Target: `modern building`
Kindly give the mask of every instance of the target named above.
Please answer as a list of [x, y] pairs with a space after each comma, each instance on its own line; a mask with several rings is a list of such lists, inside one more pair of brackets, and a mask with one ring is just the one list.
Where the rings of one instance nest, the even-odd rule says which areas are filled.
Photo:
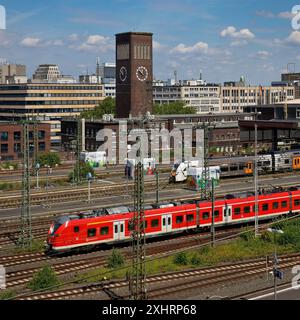
[[220, 87], [216, 84], [209, 84], [205, 85], [201, 84], [198, 84], [197, 80], [192, 80], [188, 81], [186, 80], [174, 85], [163, 85], [159, 84], [153, 86], [153, 103], [156, 104], [171, 103], [177, 101], [183, 101], [187, 106], [194, 107], [199, 115], [200, 114], [212, 112], [216, 113], [220, 112]]
[[294, 86], [231, 86], [222, 86], [220, 89], [220, 112], [243, 112], [244, 107], [249, 106], [263, 105], [281, 103], [295, 98], [295, 90]]
[[93, 75], [87, 74], [85, 75], [79, 75], [79, 83], [86, 84], [92, 83], [96, 84], [100, 84], [101, 82], [101, 77], [96, 75], [97, 74], [91, 74]]
[[51, 124], [51, 145], [59, 145], [61, 140], [60, 131], [60, 121], [62, 117], [74, 117], [78, 115], [83, 111], [95, 107], [98, 103], [104, 99], [103, 86], [98, 84], [60, 84], [58, 83], [38, 84], [29, 83], [21, 85], [0, 85], [0, 119], [8, 121], [18, 120], [32, 116], [36, 116], [38, 120]]
[[114, 63], [110, 63], [106, 62], [99, 66], [99, 74], [102, 79], [102, 82], [104, 83], [111, 82], [113, 79], [115, 82], [116, 76], [116, 64]]
[[[0, 121], [0, 160], [3, 161], [17, 160], [22, 158], [22, 140], [23, 136], [22, 125], [19, 123], [11, 121], [9, 122], [4, 122]], [[38, 152], [50, 152], [50, 124], [42, 123], [38, 123], [37, 126], [38, 148]], [[30, 157], [34, 150], [34, 142], [33, 125], [29, 125], [29, 139]]]
[[295, 99], [295, 89], [294, 85], [285, 84], [273, 86], [245, 86], [243, 77], [237, 82], [225, 82], [223, 86], [216, 84], [209, 84], [202, 81], [204, 80], [189, 80], [179, 81], [174, 84], [170, 84], [162, 81], [154, 81], [153, 86], [153, 102], [161, 104], [165, 103], [169, 103], [177, 101], [182, 101], [188, 106], [194, 107], [198, 114], [225, 112], [223, 113], [243, 112], [243, 108], [247, 106], [251, 106], [285, 102]]
[[17, 64], [12, 64], [6, 63], [0, 65], [0, 84], [9, 84], [22, 83], [26, 83], [27, 81], [26, 71], [26, 67], [25, 65]]
[[76, 83], [76, 81], [74, 77], [67, 75], [62, 75], [60, 71], [58, 66], [54, 64], [43, 64], [38, 66], [38, 67], [33, 75], [31, 82], [34, 83], [66, 83], [64, 84], [71, 83]]

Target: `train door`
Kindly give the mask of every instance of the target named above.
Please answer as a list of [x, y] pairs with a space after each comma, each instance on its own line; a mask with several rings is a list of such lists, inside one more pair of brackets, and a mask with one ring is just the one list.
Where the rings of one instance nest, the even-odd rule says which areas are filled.
[[168, 232], [172, 231], [172, 215], [170, 214], [165, 214], [167, 215], [162, 215], [162, 231], [164, 232]]
[[223, 212], [224, 222], [226, 223], [230, 223], [232, 220], [232, 206], [227, 206], [227, 204], [224, 208], [223, 206]]
[[116, 221], [118, 222], [114, 222], [114, 240], [123, 240], [125, 237], [125, 222], [123, 221]]

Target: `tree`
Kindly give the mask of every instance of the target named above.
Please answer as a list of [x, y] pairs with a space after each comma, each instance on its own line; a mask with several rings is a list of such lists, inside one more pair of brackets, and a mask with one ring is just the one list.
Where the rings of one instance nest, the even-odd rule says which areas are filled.
[[[80, 179], [82, 180], [86, 179], [88, 173], [92, 173], [91, 174], [93, 178], [95, 175], [94, 169], [91, 167], [89, 163], [85, 162], [80, 162], [79, 166], [80, 174]], [[74, 183], [73, 179], [76, 179], [77, 175], [77, 171], [78, 169], [76, 166], [71, 172], [69, 175], [69, 180]]]
[[115, 268], [122, 267], [124, 264], [124, 259], [122, 255], [118, 250], [114, 249], [113, 250], [111, 255], [108, 259], [108, 267], [111, 268]]
[[187, 107], [184, 102], [180, 101], [176, 101], [168, 104], [167, 103], [161, 104], [155, 104], [153, 110], [155, 115], [156, 114], [162, 114], [160, 115], [167, 114], [194, 114], [196, 113], [196, 109], [192, 107]]
[[37, 160], [41, 167], [43, 166], [47, 166], [54, 167], [62, 162], [61, 161], [59, 154], [55, 152], [49, 152], [47, 153], [43, 153], [38, 155], [38, 160]]
[[89, 119], [90, 118], [103, 118], [101, 117], [105, 114], [111, 114], [115, 115], [116, 113], [116, 106], [115, 99], [111, 97], [106, 97], [105, 99], [92, 109], [84, 111], [81, 113], [81, 117]]
[[57, 277], [55, 272], [51, 266], [44, 266], [41, 270], [36, 273], [31, 281], [29, 282], [28, 287], [34, 291], [46, 289], [49, 287], [56, 285], [60, 282], [59, 281]]

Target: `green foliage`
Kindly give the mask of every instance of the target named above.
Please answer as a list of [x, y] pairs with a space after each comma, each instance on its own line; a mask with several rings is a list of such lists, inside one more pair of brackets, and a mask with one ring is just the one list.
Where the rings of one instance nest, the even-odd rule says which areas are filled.
[[255, 232], [249, 228], [244, 228], [243, 232], [239, 235], [240, 238], [245, 241], [249, 241], [254, 239], [255, 237]]
[[3, 291], [0, 291], [0, 300], [6, 300], [10, 299], [16, 295], [16, 292], [14, 290], [10, 289], [7, 289]]
[[191, 258], [190, 261], [190, 262], [193, 266], [197, 266], [201, 265], [202, 262], [200, 256], [198, 254], [194, 253]]
[[49, 287], [59, 284], [59, 281], [57, 277], [55, 272], [51, 266], [45, 266], [33, 276], [33, 279], [29, 282], [28, 287], [29, 288], [34, 291], [46, 289]]
[[185, 106], [185, 103], [181, 101], [177, 101], [172, 103], [166, 104], [168, 103], [162, 104], [155, 104], [153, 109], [153, 113], [156, 114], [195, 114], [196, 112], [195, 108]]
[[124, 259], [122, 255], [118, 250], [114, 249], [113, 250], [111, 256], [109, 256], [107, 263], [108, 263], [108, 267], [112, 269], [118, 268], [123, 266], [124, 264]]
[[43, 153], [38, 155], [38, 160], [37, 160], [41, 167], [46, 166], [55, 167], [55, 166], [60, 164], [61, 162], [61, 160], [59, 154], [55, 152], [50, 152], [46, 153]]
[[188, 262], [188, 257], [186, 252], [180, 252], [176, 254], [174, 258], [174, 263], [178, 265], [187, 265], [189, 261]]
[[111, 97], [107, 97], [100, 103], [92, 109], [83, 111], [81, 114], [81, 117], [84, 118], [90, 119], [91, 118], [101, 119], [104, 114], [116, 114], [116, 106], [115, 99]]
[[78, 168], [80, 173], [79, 176], [81, 181], [82, 181], [86, 180], [87, 174], [90, 172], [93, 178], [95, 175], [94, 169], [91, 167], [89, 163], [81, 162], [80, 161], [79, 168], [77, 166], [70, 172], [69, 177], [69, 181], [74, 183], [76, 180], [78, 170]]
[[2, 162], [1, 167], [4, 169], [9, 169], [13, 168], [13, 170], [17, 170], [18, 168], [18, 163], [7, 161], [3, 163]]

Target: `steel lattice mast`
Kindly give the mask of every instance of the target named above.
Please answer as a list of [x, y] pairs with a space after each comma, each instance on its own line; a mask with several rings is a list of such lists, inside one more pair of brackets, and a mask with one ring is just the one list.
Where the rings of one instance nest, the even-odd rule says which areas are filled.
[[135, 167], [134, 200], [134, 209], [132, 237], [133, 244], [132, 245], [133, 250], [132, 269], [132, 274], [130, 282], [130, 291], [131, 299], [136, 300], [143, 300], [147, 299], [146, 290], [146, 270], [145, 257], [146, 259], [145, 246], [146, 243], [145, 238], [145, 223], [144, 200], [144, 179], [143, 160], [141, 156], [141, 151], [142, 147], [140, 143], [140, 148], [137, 160]]
[[35, 117], [34, 116], [32, 120], [33, 122], [33, 147], [32, 170], [33, 175], [35, 175], [37, 170], [38, 156], [38, 129], [37, 118]]
[[20, 234], [19, 243], [23, 248], [31, 246], [32, 240], [31, 218], [30, 205], [30, 180], [29, 157], [29, 122], [25, 120], [22, 123], [22, 140], [23, 166], [22, 189], [22, 198], [21, 217]]
[[82, 125], [80, 117], [78, 117], [77, 120], [77, 125], [76, 144], [76, 150], [75, 152], [76, 156], [76, 160], [74, 173], [75, 177], [75, 183], [78, 185], [81, 181], [81, 176], [80, 158], [80, 154], [82, 150]]

